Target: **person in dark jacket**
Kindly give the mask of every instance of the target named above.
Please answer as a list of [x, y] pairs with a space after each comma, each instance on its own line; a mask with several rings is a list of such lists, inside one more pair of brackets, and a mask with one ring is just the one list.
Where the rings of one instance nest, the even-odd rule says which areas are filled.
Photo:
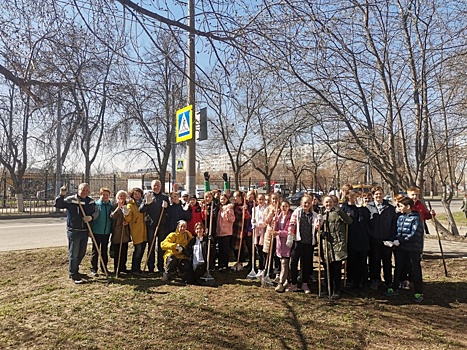
[[[77, 285], [83, 282], [79, 273], [79, 266], [86, 253], [89, 231], [87, 224], [96, 219], [99, 215], [99, 211], [93, 199], [89, 197], [90, 191], [90, 187], [88, 183], [83, 183], [78, 186], [78, 193], [65, 198], [68, 189], [64, 186], [60, 188], [60, 194], [55, 200], [54, 207], [62, 209], [67, 209], [67, 233], [69, 253], [69, 276]], [[80, 203], [83, 209], [82, 212], [78, 203]]]
[[381, 187], [374, 187], [371, 191], [375, 200], [369, 203], [366, 206], [370, 213], [370, 220], [369, 224], [370, 232], [370, 250], [369, 269], [371, 282], [370, 289], [377, 290], [381, 282], [381, 261], [383, 266], [383, 277], [387, 289], [392, 285], [392, 248], [384, 245], [384, 241], [390, 240], [396, 233], [397, 214], [394, 207], [387, 201], [383, 199], [384, 193]]
[[404, 267], [408, 262], [411, 267], [411, 275], [414, 286], [414, 302], [421, 302], [423, 299], [423, 292], [422, 271], [420, 263], [423, 250], [423, 233], [424, 235], [423, 224], [419, 212], [414, 211], [414, 201], [410, 198], [406, 197], [398, 201], [398, 208], [402, 214], [399, 217], [397, 223], [397, 234], [393, 239], [392, 245], [396, 246], [395, 251], [395, 266], [394, 281], [396, 282], [392, 288], [388, 288], [386, 295], [391, 296], [399, 294], [398, 288], [400, 279]]
[[370, 249], [369, 240], [369, 227], [370, 211], [365, 207], [356, 207], [357, 194], [353, 191], [349, 191], [345, 197], [345, 200], [340, 209], [344, 211], [352, 218], [353, 222], [348, 227], [348, 248], [347, 269], [348, 283], [347, 287], [361, 288], [365, 285], [368, 279], [368, 271], [367, 256]]
[[171, 192], [170, 197], [171, 203], [167, 210], [168, 210], [168, 219], [167, 232], [175, 232], [179, 221], [182, 220], [188, 222], [192, 219], [192, 214], [188, 207], [184, 207], [180, 200], [180, 196], [178, 192]]
[[[148, 250], [150, 250], [152, 245], [153, 248], [148, 258], [148, 268], [150, 273], [155, 272], [155, 251], [157, 250], [158, 254], [157, 261], [157, 267], [160, 272], [164, 271], [164, 261], [163, 257], [164, 253], [159, 244], [166, 238], [168, 233], [167, 228], [167, 224], [169, 220], [169, 215], [166, 209], [168, 206], [169, 200], [167, 196], [161, 192], [162, 186], [160, 180], [153, 180], [151, 184], [152, 188], [151, 192], [145, 194], [142, 204], [140, 206], [139, 211], [146, 214], [147, 233], [148, 245]], [[159, 227], [156, 238], [155, 231], [159, 223]], [[157, 244], [152, 242], [157, 238]]]

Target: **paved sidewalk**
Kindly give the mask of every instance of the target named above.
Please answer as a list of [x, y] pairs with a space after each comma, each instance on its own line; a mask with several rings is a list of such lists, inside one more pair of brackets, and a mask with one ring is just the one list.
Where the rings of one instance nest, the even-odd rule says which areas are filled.
[[[443, 250], [445, 258], [467, 258], [467, 240], [459, 242], [455, 241], [445, 240], [441, 239], [441, 243]], [[424, 254], [434, 255], [441, 257], [440, 247], [435, 228], [431, 221], [427, 221], [428, 228], [430, 233], [429, 235], [425, 235], [424, 248]]]

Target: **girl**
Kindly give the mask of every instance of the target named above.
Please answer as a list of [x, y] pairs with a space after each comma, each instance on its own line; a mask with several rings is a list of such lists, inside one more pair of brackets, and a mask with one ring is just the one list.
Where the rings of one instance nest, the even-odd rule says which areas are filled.
[[240, 249], [240, 261], [244, 261], [244, 251], [245, 238], [247, 234], [248, 224], [251, 218], [250, 214], [247, 209], [247, 203], [243, 192], [239, 191], [235, 191], [233, 195], [234, 201], [234, 205], [233, 209], [234, 211], [235, 219], [233, 227], [233, 232], [231, 242], [231, 247], [234, 252], [235, 258], [237, 261], [239, 254]]
[[142, 202], [143, 191], [139, 188], [134, 188], [129, 192], [130, 200], [123, 210], [125, 223], [128, 223], [134, 247], [132, 259], [132, 266], [131, 271], [134, 273], [141, 273], [141, 263], [147, 240], [147, 236], [146, 223], [144, 219], [144, 213], [140, 213], [138, 209]]
[[265, 267], [266, 255], [263, 251], [264, 239], [265, 232], [267, 224], [265, 222], [265, 211], [267, 207], [265, 196], [261, 193], [258, 197], [258, 204], [255, 208], [254, 213], [255, 231], [255, 245], [258, 257], [259, 263], [258, 269], [257, 278], [260, 278], [263, 274]]
[[300, 262], [302, 269], [302, 290], [307, 294], [311, 293], [308, 283], [311, 273], [314, 246], [316, 245], [316, 230], [319, 224], [318, 215], [312, 209], [312, 197], [305, 193], [301, 200], [301, 204], [293, 213], [291, 217], [288, 230], [287, 245], [291, 249], [290, 256], [291, 260], [290, 264], [291, 280], [291, 284], [287, 287], [286, 291], [293, 292], [298, 290], [297, 284], [298, 274], [298, 263]]
[[276, 226], [276, 254], [281, 260], [281, 267], [279, 279], [278, 284], [275, 289], [276, 291], [280, 293], [284, 292], [288, 282], [289, 269], [290, 255], [290, 248], [286, 244], [287, 239], [290, 220], [293, 212], [290, 208], [290, 203], [284, 199], [281, 204], [281, 210], [277, 217]]
[[[275, 245], [274, 234], [277, 217], [279, 212], [280, 196], [276, 193], [274, 193], [269, 196], [270, 203], [264, 213], [265, 223], [267, 224], [265, 232], [264, 237], [263, 253], [265, 253], [266, 260], [265, 265], [268, 264], [270, 267], [268, 272], [267, 270], [265, 275], [270, 277], [275, 278], [275, 273], [273, 273], [274, 265], [273, 261], [275, 254]], [[280, 262], [279, 260], [278, 265], [276, 262], [276, 269], [279, 274]], [[266, 270], [269, 266], [265, 266]], [[280, 277], [276, 275], [277, 279]]]
[[128, 271], [126, 267], [128, 250], [128, 243], [130, 240], [130, 235], [128, 223], [124, 219], [124, 211], [126, 207], [126, 203], [127, 195], [126, 191], [121, 190], [116, 193], [116, 199], [117, 203], [110, 215], [113, 221], [112, 224], [112, 237], [111, 241], [114, 254], [114, 268], [116, 273], [127, 273]]
[[220, 203], [218, 215], [217, 226], [216, 232], [219, 251], [218, 262], [218, 266], [219, 270], [226, 270], [228, 266], [229, 261], [230, 247], [230, 242], [233, 232], [233, 224], [235, 220], [235, 216], [232, 203], [230, 205], [227, 194], [222, 194], [219, 199]]
[[[322, 228], [322, 238], [321, 243], [324, 247], [320, 250], [324, 256], [323, 261], [329, 261], [329, 270], [325, 273], [329, 273], [331, 296], [334, 300], [340, 298], [341, 280], [342, 261], [347, 258], [346, 224], [352, 224], [353, 220], [347, 213], [336, 206], [332, 197], [326, 195], [323, 199], [324, 210]], [[325, 262], [325, 267], [327, 270], [327, 265]]]

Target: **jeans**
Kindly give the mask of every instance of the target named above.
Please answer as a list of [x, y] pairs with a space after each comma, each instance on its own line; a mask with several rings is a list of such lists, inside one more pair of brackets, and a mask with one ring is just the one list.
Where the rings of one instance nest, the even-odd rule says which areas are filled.
[[88, 231], [78, 231], [68, 228], [67, 233], [69, 253], [69, 273], [70, 277], [77, 277], [79, 270], [79, 266], [86, 253], [87, 244], [88, 240]]
[[404, 270], [404, 266], [408, 264], [411, 268], [411, 274], [412, 280], [414, 284], [414, 292], [417, 293], [423, 294], [423, 283], [422, 279], [421, 258], [421, 253], [417, 252], [406, 251], [399, 248], [395, 249], [395, 263], [394, 284], [393, 288], [398, 290], [398, 284], [401, 278], [402, 274]]

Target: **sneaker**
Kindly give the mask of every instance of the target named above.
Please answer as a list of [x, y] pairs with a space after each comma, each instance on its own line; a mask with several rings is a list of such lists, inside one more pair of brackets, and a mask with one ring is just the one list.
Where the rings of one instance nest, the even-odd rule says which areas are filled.
[[406, 280], [402, 282], [401, 285], [401, 289], [406, 290], [410, 290], [410, 282], [407, 280]]
[[381, 281], [376, 280], [372, 280], [370, 284], [370, 289], [373, 290], [377, 290], [379, 288], [380, 282]]
[[263, 275], [264, 270], [258, 270], [257, 274], [256, 275], [257, 278], [261, 278]]
[[73, 279], [74, 284], [80, 284], [84, 283], [84, 280], [80, 278], [76, 279]]
[[385, 291], [384, 295], [389, 297], [393, 296], [397, 296], [399, 295], [399, 291], [392, 288], [388, 288], [386, 292]]
[[98, 277], [98, 273], [96, 271], [92, 270], [91, 269], [91, 273], [90, 273], [92, 277]]
[[288, 286], [285, 291], [288, 292], [294, 292], [298, 291], [298, 288], [296, 284], [292, 284]]
[[168, 281], [168, 274], [164, 272], [162, 276], [162, 281], [164, 282]]
[[311, 290], [310, 290], [308, 285], [307, 283], [303, 283], [302, 286], [302, 290], [303, 290], [305, 294], [311, 294]]
[[423, 295], [424, 294], [418, 293], [414, 294], [414, 296], [413, 301], [418, 303], [422, 302], [424, 298]]
[[275, 291], [279, 293], [283, 293], [285, 290], [285, 288], [283, 284], [280, 283], [276, 286]]

